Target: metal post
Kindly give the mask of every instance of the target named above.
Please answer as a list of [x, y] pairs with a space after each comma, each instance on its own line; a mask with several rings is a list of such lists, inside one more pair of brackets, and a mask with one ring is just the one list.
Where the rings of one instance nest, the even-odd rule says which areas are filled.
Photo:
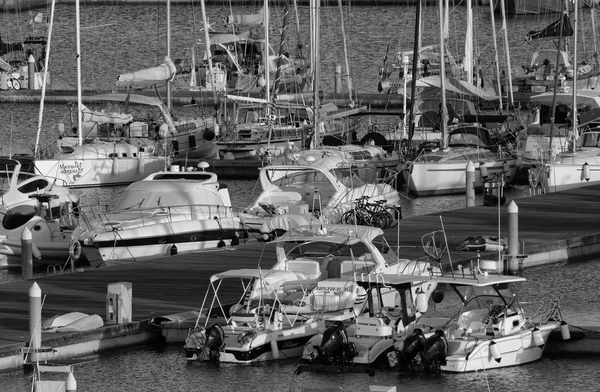
[[517, 204], [512, 200], [508, 207], [508, 215], [509, 213], [508, 222], [509, 229], [508, 244], [509, 261], [508, 265], [508, 273], [512, 275], [517, 275], [519, 271], [518, 254], [518, 208]]
[[22, 275], [23, 279], [27, 280], [32, 279], [33, 273], [33, 261], [32, 238], [32, 233], [26, 226], [21, 234], [21, 259]]
[[29, 359], [32, 361], [36, 360], [37, 352], [41, 346], [41, 323], [42, 295], [40, 288], [35, 281], [29, 290], [29, 335], [30, 337], [29, 348], [33, 354]]
[[475, 167], [472, 161], [469, 161], [466, 167], [466, 207], [470, 207], [475, 206], [475, 193], [474, 189], [475, 173]]

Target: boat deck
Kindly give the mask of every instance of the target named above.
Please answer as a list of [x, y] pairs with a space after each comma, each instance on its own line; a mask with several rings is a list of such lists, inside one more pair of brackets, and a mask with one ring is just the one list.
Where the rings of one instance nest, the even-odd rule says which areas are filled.
[[[43, 320], [55, 315], [75, 311], [106, 316], [106, 303], [107, 285], [118, 282], [131, 282], [133, 299], [132, 321], [144, 321], [152, 318], [199, 309], [210, 276], [226, 269], [249, 268], [270, 268], [275, 262], [274, 245], [256, 241], [253, 237], [246, 244], [242, 244], [234, 250], [229, 249], [173, 256], [169, 258], [130, 263], [79, 272], [34, 278], [43, 292]], [[530, 255], [524, 262], [524, 266], [589, 257], [600, 253], [600, 228], [598, 221], [600, 185], [515, 200], [519, 208], [519, 240], [524, 243], [524, 252]], [[456, 248], [466, 237], [481, 235], [497, 235], [499, 214], [501, 218], [501, 236], [507, 236], [508, 202], [499, 209], [492, 207], [480, 206], [403, 219], [396, 229], [386, 230], [386, 236], [392, 245], [399, 243], [404, 257], [422, 257], [421, 236], [444, 226], [453, 258], [474, 256], [468, 252], [457, 253]], [[17, 281], [0, 285], [0, 357], [27, 343], [28, 337], [29, 289], [34, 281]], [[43, 333], [44, 340], [57, 334]]]

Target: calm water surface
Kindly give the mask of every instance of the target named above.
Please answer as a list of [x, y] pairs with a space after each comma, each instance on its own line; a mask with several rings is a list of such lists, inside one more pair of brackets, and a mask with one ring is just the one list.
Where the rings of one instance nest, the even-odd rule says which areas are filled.
[[[179, 346], [151, 347], [144, 346], [98, 355], [75, 370], [79, 391], [247, 391], [299, 391], [314, 388], [349, 391], [369, 391], [369, 385], [398, 385], [398, 390], [425, 391], [562, 391], [566, 390], [597, 391], [600, 384], [597, 359], [545, 359], [527, 366], [461, 375], [421, 376], [399, 376], [392, 372], [379, 372], [373, 378], [362, 374], [334, 375], [294, 374], [295, 360], [287, 360], [255, 366], [216, 366], [186, 363]], [[161, 4], [143, 6], [121, 5], [91, 6], [82, 1], [82, 56], [83, 86], [92, 89], [111, 89], [118, 74], [161, 63], [166, 52], [165, 7]], [[349, 7], [344, 10], [351, 72], [356, 90], [362, 93], [376, 93], [378, 68], [389, 42], [391, 59], [397, 50], [412, 50], [415, 10], [411, 7]], [[528, 283], [518, 290], [523, 300], [544, 301], [552, 295], [560, 296], [564, 317], [572, 326], [600, 325], [600, 304], [597, 298], [597, 282], [593, 277], [600, 276], [600, 258], [591, 261], [526, 269]], [[0, 104], [0, 155], [30, 152], [35, 142], [39, 107], [31, 104]], [[74, 6], [58, 4], [57, 8], [51, 62], [54, 88], [72, 88], [76, 85], [74, 18]], [[338, 8], [322, 8], [322, 58], [323, 90], [332, 91], [335, 64], [345, 64]], [[529, 30], [542, 28], [557, 18], [555, 14], [525, 17], [512, 17], [506, 22], [513, 64], [528, 64], [532, 51], [542, 47], [552, 47], [552, 42], [526, 43], [523, 39]], [[172, 58], [188, 58], [190, 49], [202, 35], [199, 6], [172, 6]], [[490, 15], [487, 7], [475, 9], [476, 45], [480, 48], [482, 65], [487, 78], [493, 74], [493, 47]], [[464, 196], [402, 199], [403, 214], [407, 217], [464, 207]], [[16, 14], [0, 14], [0, 34], [5, 42], [18, 41], [32, 33], [27, 12]], [[51, 142], [56, 135], [50, 126], [63, 118], [66, 105], [48, 103], [45, 110], [40, 138], [42, 143]], [[450, 16], [450, 50], [460, 57], [464, 40], [464, 6]], [[30, 389], [30, 375], [20, 370], [0, 374], [0, 391], [23, 391]], [[124, 187], [80, 191], [86, 204], [109, 205], [121, 194]], [[253, 180], [227, 181], [235, 206], [244, 207], [257, 183]], [[585, 8], [580, 17], [583, 22], [579, 51], [580, 57], [590, 57], [593, 52], [590, 12]], [[437, 42], [437, 7], [424, 7], [425, 30], [422, 43], [429, 44]], [[301, 8], [299, 33], [290, 34], [290, 45], [295, 48], [297, 43], [308, 45], [308, 8]], [[229, 12], [225, 0], [222, 6], [210, 6], [206, 12], [218, 30], [221, 18]], [[507, 188], [508, 201], [529, 195], [526, 186], [516, 186]], [[0, 270], [0, 282], [18, 279], [20, 275]], [[272, 9], [272, 15], [282, 19], [281, 10]], [[175, 108], [196, 113], [200, 108]], [[278, 38], [272, 38], [272, 44], [278, 48]], [[271, 22], [271, 29], [277, 29], [277, 23]], [[502, 21], [496, 16], [496, 26]], [[502, 35], [497, 42], [501, 48]]]

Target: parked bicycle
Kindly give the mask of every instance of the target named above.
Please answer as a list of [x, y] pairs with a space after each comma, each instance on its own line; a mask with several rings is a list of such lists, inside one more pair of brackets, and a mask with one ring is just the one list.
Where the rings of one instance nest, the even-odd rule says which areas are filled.
[[394, 227], [398, 224], [398, 220], [402, 217], [399, 209], [393, 206], [385, 206], [386, 200], [380, 200], [369, 202], [369, 196], [363, 196], [355, 200], [355, 207], [352, 209], [344, 213], [341, 218], [341, 223], [353, 225], [363, 225], [377, 227], [384, 229]]

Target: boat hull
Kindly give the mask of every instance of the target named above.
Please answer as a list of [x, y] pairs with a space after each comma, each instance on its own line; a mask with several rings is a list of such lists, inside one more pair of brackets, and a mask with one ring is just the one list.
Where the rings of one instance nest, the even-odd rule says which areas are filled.
[[[429, 196], [466, 193], [466, 170], [467, 162], [463, 161], [458, 163], [442, 163], [414, 162], [411, 168], [404, 170], [405, 182], [408, 184], [409, 190], [418, 196]], [[486, 162], [489, 177], [495, 176], [502, 172], [504, 161], [498, 161], [494, 162]], [[478, 165], [474, 165], [475, 173], [474, 184], [475, 190], [479, 190], [483, 189], [484, 182]], [[515, 160], [509, 160], [510, 168], [509, 175], [504, 177], [506, 182], [511, 182], [516, 172]]]
[[63, 181], [71, 187], [91, 187], [124, 185], [141, 180], [149, 174], [165, 169], [166, 161], [165, 157], [149, 156], [142, 155], [134, 158], [114, 158], [68, 159], [57, 159], [37, 160], [35, 164], [36, 173], [47, 177], [56, 178]]
[[[223, 329], [225, 333], [225, 345], [223, 350], [219, 354], [219, 361], [225, 363], [246, 364], [298, 357], [302, 354], [305, 344], [309, 341], [311, 337], [319, 333], [319, 327], [321, 323], [316, 321], [312, 321], [299, 326], [272, 331], [268, 330], [258, 331], [253, 338], [242, 344], [239, 339], [241, 335], [253, 332], [246, 328], [241, 328], [229, 326], [224, 326]], [[204, 361], [209, 359], [198, 355], [198, 350], [190, 343], [186, 341], [185, 351], [187, 359], [191, 361]], [[274, 346], [278, 348], [274, 351]]]
[[150, 225], [101, 233], [93, 236], [93, 246], [97, 248], [100, 255], [104, 261], [130, 260], [161, 256], [168, 256], [173, 254], [219, 248], [232, 245], [243, 236], [243, 228], [238, 218], [222, 219], [220, 225], [215, 219], [181, 221]]
[[[461, 373], [520, 365], [538, 360], [541, 358], [545, 344], [548, 340], [551, 331], [555, 329], [559, 326], [559, 322], [553, 322], [537, 327], [543, 337], [543, 345], [536, 344], [532, 329], [530, 329], [511, 335], [502, 337], [494, 338], [489, 337], [485, 340], [448, 339], [448, 355], [446, 358], [446, 365], [441, 366], [441, 370], [447, 372], [456, 372]], [[493, 341], [497, 347], [500, 355], [500, 360], [494, 359], [493, 350], [489, 347]], [[464, 355], [466, 351], [469, 355]]]
[[591, 186], [600, 184], [600, 165], [595, 164], [589, 165], [589, 180], [585, 179], [583, 164], [578, 163], [574, 164], [568, 164], [563, 163], [559, 164], [538, 164], [531, 167], [529, 173], [530, 186], [536, 191], [545, 193], [558, 192], [583, 187]]

